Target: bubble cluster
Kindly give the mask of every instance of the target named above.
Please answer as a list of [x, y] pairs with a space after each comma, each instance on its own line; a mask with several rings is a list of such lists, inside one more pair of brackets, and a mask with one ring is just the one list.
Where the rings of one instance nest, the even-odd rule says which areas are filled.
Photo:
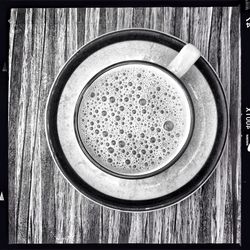
[[102, 166], [114, 172], [122, 174], [138, 174], [150, 171], [160, 167], [164, 166], [175, 157], [186, 142], [188, 137], [191, 125], [189, 102], [184, 91], [174, 79], [164, 71], [156, 67], [149, 64], [132, 63], [125, 65], [120, 65], [105, 72], [92, 82], [82, 95], [78, 111], [78, 120], [77, 125], [82, 144], [91, 157]]

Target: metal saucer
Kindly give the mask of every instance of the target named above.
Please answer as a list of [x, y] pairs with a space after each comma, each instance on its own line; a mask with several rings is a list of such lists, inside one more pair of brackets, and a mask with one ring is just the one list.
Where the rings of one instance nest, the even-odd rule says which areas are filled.
[[130, 29], [110, 33], [102, 36], [85, 45], [68, 60], [56, 79], [50, 91], [46, 108], [46, 135], [52, 156], [64, 175], [76, 189], [92, 200], [103, 205], [120, 210], [133, 211], [147, 211], [162, 208], [180, 201], [195, 191], [199, 186], [205, 182], [214, 170], [222, 152], [226, 139], [228, 123], [227, 107], [224, 93], [217, 75], [207, 61], [202, 56], [191, 68], [187, 74], [181, 79], [191, 98], [194, 108], [194, 125], [193, 132], [188, 145], [182, 154], [171, 167], [152, 176], [140, 179], [128, 179], [115, 176], [109, 174], [94, 165], [83, 152], [78, 142], [74, 127], [74, 111], [79, 95], [84, 87], [97, 73], [113, 64], [131, 60], [138, 60], [156, 64], [165, 69], [169, 63], [181, 49], [186, 44], [175, 37], [151, 30], [141, 29]]

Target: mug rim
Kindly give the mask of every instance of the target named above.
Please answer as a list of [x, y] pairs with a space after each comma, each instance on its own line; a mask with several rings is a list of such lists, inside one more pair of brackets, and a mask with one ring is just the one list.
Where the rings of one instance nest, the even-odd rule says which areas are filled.
[[228, 109], [226, 101], [225, 94], [219, 79], [215, 71], [202, 55], [195, 64], [195, 65], [201, 72], [209, 84], [215, 99], [218, 116], [218, 127], [215, 140], [214, 145], [210, 154], [202, 168], [193, 179], [179, 189], [167, 195], [161, 197], [148, 200], [132, 201], [115, 198], [100, 192], [90, 186], [79, 177], [71, 167], [62, 150], [59, 140], [55, 122], [50, 124], [51, 121], [56, 121], [57, 113], [57, 104], [64, 86], [70, 76], [80, 63], [85, 59], [93, 52], [107, 45], [124, 40], [136, 40], [136, 39], [156, 42], [168, 46], [179, 52], [186, 43], [179, 39], [171, 35], [158, 31], [147, 29], [140, 29], [134, 28], [132, 29], [124, 29], [104, 34], [84, 45], [67, 61], [59, 72], [50, 90], [46, 105], [45, 118], [45, 128], [46, 136], [50, 151], [54, 161], [64, 176], [70, 184], [86, 197], [95, 202], [104, 206], [122, 211], [139, 212], [161, 209], [174, 204], [189, 196], [198, 189], [201, 185], [205, 183], [214, 171], [222, 153], [226, 141], [228, 130]]
[[[165, 170], [173, 165], [179, 158], [185, 150], [189, 143], [193, 133], [194, 125], [195, 121], [194, 116], [195, 116], [193, 103], [191, 99], [190, 95], [187, 89], [183, 83], [181, 79], [168, 69], [158, 64], [151, 62], [139, 60], [128, 60], [120, 62], [111, 65], [103, 69], [92, 77], [85, 85], [80, 94], [78, 98], [77, 103], [75, 107], [74, 118], [74, 128], [77, 139], [80, 146], [83, 152], [94, 165], [107, 173], [120, 178], [131, 179], [140, 179], [149, 177], [157, 174]], [[168, 163], [161, 167], [143, 174], [133, 175], [129, 175], [125, 174], [117, 173], [103, 166], [98, 162], [94, 159], [85, 147], [79, 132], [78, 121], [78, 116], [80, 105], [85, 93], [91, 84], [99, 77], [110, 70], [123, 65], [134, 64], [143, 64], [152, 66], [158, 68], [172, 77], [182, 89], [189, 105], [191, 121], [187, 139], [179, 151], [174, 158], [169, 161]]]

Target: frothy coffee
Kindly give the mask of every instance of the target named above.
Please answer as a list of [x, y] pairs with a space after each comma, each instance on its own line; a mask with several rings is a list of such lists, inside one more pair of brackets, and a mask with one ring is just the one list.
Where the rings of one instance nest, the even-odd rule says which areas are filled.
[[190, 101], [186, 92], [177, 80], [170, 74], [166, 71], [154, 65], [148, 63], [134, 62], [117, 65], [107, 70], [93, 79], [83, 91], [79, 100], [79, 104], [76, 111], [76, 127], [82, 147], [89, 158], [97, 165], [118, 175], [133, 176], [148, 174], [168, 165], [177, 157], [187, 143], [192, 127], [192, 110]]

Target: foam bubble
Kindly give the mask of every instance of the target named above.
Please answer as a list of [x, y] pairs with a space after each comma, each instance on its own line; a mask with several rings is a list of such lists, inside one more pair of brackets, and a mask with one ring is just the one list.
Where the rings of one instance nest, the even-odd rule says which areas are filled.
[[155, 137], [151, 137], [150, 140], [151, 143], [155, 143], [156, 140]]
[[128, 159], [126, 159], [125, 162], [128, 166], [130, 164], [130, 160]]
[[121, 148], [125, 147], [125, 143], [122, 139], [120, 142], [119, 140], [119, 147], [121, 147]]
[[110, 97], [110, 102], [113, 103], [115, 102], [115, 97], [111, 96], [113, 97]]
[[128, 138], [132, 138], [132, 134], [130, 132], [128, 135]]
[[165, 122], [163, 126], [163, 128], [167, 131], [172, 131], [174, 127], [174, 123], [171, 121], [169, 120]]
[[113, 147], [109, 147], [108, 150], [109, 153], [113, 153], [114, 152], [114, 148]]
[[104, 137], [107, 137], [108, 136], [108, 132], [107, 131], [103, 131], [102, 133]]

